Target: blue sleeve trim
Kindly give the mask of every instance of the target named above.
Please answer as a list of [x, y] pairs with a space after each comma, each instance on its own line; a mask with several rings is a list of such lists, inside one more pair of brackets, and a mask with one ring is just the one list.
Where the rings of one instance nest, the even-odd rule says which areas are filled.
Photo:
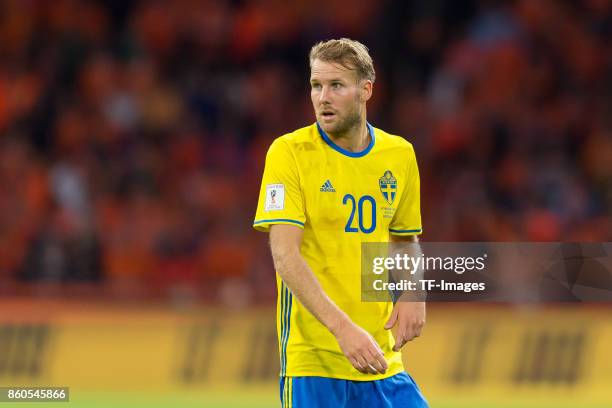
[[286, 222], [296, 224], [301, 226], [304, 227], [305, 223], [296, 220], [288, 219], [266, 219], [264, 220], [260, 220], [253, 223], [254, 226], [257, 225], [264, 223], [265, 223]]
[[418, 233], [422, 232], [422, 229], [416, 229], [406, 230], [394, 229], [390, 228], [389, 231], [393, 233]]

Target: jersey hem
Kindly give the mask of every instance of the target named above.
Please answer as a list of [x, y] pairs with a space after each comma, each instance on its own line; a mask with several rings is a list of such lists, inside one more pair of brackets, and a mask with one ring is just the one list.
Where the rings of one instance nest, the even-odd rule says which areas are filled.
[[335, 375], [328, 372], [303, 371], [293, 372], [288, 372], [283, 375], [278, 374], [280, 378], [287, 377], [320, 377], [336, 379], [342, 380], [357, 381], [369, 381], [380, 380], [388, 378], [398, 374], [406, 370], [402, 367], [392, 371], [390, 371], [384, 374], [373, 375], [369, 375], [366, 377], [362, 376], [346, 375]]

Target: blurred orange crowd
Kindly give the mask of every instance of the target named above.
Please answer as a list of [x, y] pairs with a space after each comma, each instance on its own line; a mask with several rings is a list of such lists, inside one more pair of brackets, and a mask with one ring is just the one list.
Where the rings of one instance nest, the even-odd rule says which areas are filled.
[[198, 1], [109, 2], [62, 0], [52, 2], [13, 0], [0, 5], [0, 291], [11, 292], [22, 282], [72, 283], [87, 282], [164, 295], [227, 296], [215, 290], [225, 286], [247, 297], [268, 299], [274, 296], [274, 279], [265, 236], [251, 230], [266, 149], [275, 137], [313, 122], [308, 87], [307, 51], [317, 40], [347, 36], [363, 41], [371, 50], [377, 70], [374, 99], [368, 107], [368, 118], [373, 125], [403, 136], [414, 144], [421, 173], [424, 241], [609, 241], [612, 229], [612, 1], [596, 0], [581, 2], [438, 2], [428, 5], [406, 2], [362, 2]]

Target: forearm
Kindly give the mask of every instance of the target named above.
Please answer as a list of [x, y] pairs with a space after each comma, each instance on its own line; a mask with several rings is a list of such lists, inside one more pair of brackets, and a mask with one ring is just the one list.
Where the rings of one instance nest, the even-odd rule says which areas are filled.
[[344, 324], [350, 321], [349, 317], [330, 299], [323, 289], [310, 268], [300, 253], [294, 249], [281, 250], [273, 251], [274, 264], [277, 272], [283, 281], [288, 287], [296, 298], [325, 326], [335, 335]]
[[[421, 282], [424, 278], [425, 269], [422, 262], [409, 262], [409, 265], [416, 266], [416, 268], [406, 269], [396, 269], [391, 272], [391, 279], [396, 282], [403, 281], [414, 282], [414, 290], [408, 290], [397, 295], [396, 301], [400, 296], [403, 300], [420, 301], [424, 301], [426, 297], [426, 293], [421, 290]], [[402, 258], [407, 257], [412, 260], [419, 260], [422, 256], [422, 252], [417, 236], [410, 236], [408, 237], [392, 237], [392, 250], [389, 252], [391, 257], [398, 255]]]

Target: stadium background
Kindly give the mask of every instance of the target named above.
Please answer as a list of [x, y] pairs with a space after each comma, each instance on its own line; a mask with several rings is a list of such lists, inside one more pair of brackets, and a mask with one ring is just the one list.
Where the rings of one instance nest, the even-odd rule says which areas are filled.
[[[273, 406], [277, 401], [277, 357], [273, 310], [275, 287], [266, 236], [251, 229], [266, 149], [275, 137], [314, 121], [309, 98], [307, 52], [317, 40], [349, 36], [369, 46], [377, 72], [374, 97], [368, 107], [368, 119], [376, 126], [407, 138], [415, 145], [421, 173], [425, 241], [610, 241], [612, 228], [612, 2], [604, 0], [571, 1], [292, 1], [6, 1], [0, 4], [0, 385], [70, 385], [72, 406]], [[423, 337], [405, 346], [405, 361], [434, 407], [610, 407], [612, 399], [607, 386], [612, 381], [612, 320], [609, 305], [431, 305]]]

